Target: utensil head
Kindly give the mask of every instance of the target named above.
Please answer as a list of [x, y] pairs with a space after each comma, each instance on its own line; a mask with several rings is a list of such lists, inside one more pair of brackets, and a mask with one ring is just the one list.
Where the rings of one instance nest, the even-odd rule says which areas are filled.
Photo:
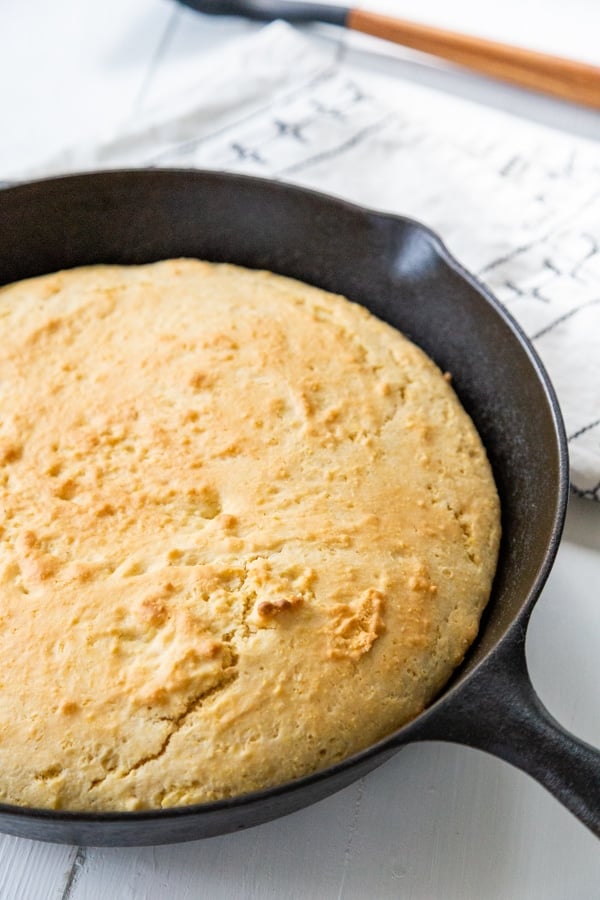
[[316, 3], [295, 2], [287, 0], [179, 0], [182, 4], [204, 14], [217, 15], [237, 16], [260, 21], [272, 21], [278, 19], [296, 23], [307, 22], [321, 22], [342, 26], [346, 25], [349, 13], [349, 9], [345, 7]]

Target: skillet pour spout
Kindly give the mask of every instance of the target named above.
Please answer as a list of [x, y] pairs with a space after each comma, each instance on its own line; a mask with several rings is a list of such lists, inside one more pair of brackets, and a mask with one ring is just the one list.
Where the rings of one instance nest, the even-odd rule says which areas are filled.
[[177, 170], [136, 170], [86, 174], [24, 184], [0, 192], [0, 285], [65, 268], [97, 263], [140, 264], [183, 255], [271, 270], [347, 296], [397, 328], [422, 347], [453, 380], [454, 387], [482, 437], [494, 471], [503, 511], [503, 536], [495, 583], [477, 640], [456, 677], [429, 709], [385, 740], [328, 769], [271, 789], [210, 804], [132, 813], [77, 813], [0, 805], [0, 830], [36, 839], [94, 845], [156, 844], [196, 839], [256, 825], [320, 800], [370, 771], [408, 742], [427, 739], [453, 740], [492, 753], [530, 773], [596, 833], [600, 835], [600, 753], [562, 730], [538, 701], [527, 674], [524, 650], [527, 621], [553, 564], [563, 526], [568, 490], [568, 465], [565, 434], [556, 397], [535, 351], [509, 314], [448, 252], [437, 236], [421, 224], [405, 218], [377, 213], [313, 192], [275, 182], [224, 173]]

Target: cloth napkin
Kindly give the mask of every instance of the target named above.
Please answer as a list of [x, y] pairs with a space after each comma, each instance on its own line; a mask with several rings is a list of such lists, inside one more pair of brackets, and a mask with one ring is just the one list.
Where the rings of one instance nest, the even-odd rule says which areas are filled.
[[458, 259], [494, 292], [524, 328], [549, 371], [562, 407], [570, 444], [572, 486], [579, 495], [600, 500], [600, 147], [593, 142], [568, 136], [419, 86], [365, 72], [344, 63], [343, 54], [325, 48], [280, 21], [231, 44], [199, 64], [197, 84], [135, 119], [115, 135], [100, 138], [92, 145], [71, 148], [19, 177], [128, 166], [181, 166], [231, 170], [292, 181], [371, 207], [416, 217], [438, 232]]

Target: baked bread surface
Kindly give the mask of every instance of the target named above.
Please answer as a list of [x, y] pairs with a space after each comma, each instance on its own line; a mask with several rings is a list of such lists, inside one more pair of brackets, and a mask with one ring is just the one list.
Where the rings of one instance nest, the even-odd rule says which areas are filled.
[[93, 266], [9, 285], [0, 291], [0, 497], [0, 800], [22, 805], [81, 810], [134, 810], [215, 800], [283, 782], [333, 763], [381, 738], [422, 711], [444, 684], [477, 634], [479, 619], [490, 592], [500, 535], [498, 499], [487, 457], [474, 428], [444, 376], [418, 348], [359, 306], [310, 286], [268, 273], [190, 260], [174, 260], [138, 267]]

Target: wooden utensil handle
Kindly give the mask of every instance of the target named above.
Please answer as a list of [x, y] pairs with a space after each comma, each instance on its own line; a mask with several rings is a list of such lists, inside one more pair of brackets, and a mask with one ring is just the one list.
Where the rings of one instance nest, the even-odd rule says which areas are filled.
[[357, 9], [350, 9], [346, 27], [381, 38], [442, 58], [487, 75], [564, 99], [600, 109], [600, 69], [591, 65], [503, 44]]

